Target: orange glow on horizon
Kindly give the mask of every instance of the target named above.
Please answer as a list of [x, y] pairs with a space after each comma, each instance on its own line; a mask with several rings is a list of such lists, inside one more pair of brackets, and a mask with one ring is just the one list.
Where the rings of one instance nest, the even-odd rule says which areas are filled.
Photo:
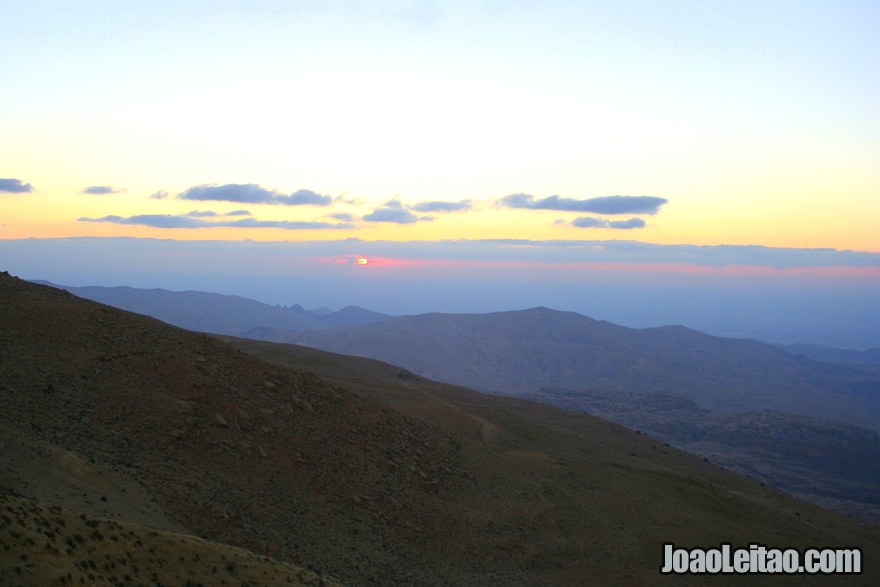
[[[393, 269], [420, 269], [441, 268], [523, 270], [544, 271], [599, 272], [743, 277], [788, 277], [834, 279], [880, 279], [880, 267], [870, 266], [813, 266], [775, 267], [767, 265], [755, 265], [737, 264], [713, 266], [685, 263], [660, 262], [656, 263], [635, 262], [631, 263], [617, 262], [563, 262], [541, 261], [441, 259], [367, 257], [355, 257], [355, 263], [363, 265], [368, 263], [372, 266]], [[314, 262], [335, 264], [350, 262], [352, 257], [334, 257], [330, 258], [312, 258]]]

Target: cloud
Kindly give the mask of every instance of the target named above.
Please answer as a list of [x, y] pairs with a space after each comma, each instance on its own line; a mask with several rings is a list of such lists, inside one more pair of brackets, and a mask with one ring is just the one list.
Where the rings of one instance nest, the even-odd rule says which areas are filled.
[[109, 223], [128, 225], [139, 225], [157, 228], [178, 228], [193, 229], [223, 227], [240, 228], [278, 228], [288, 230], [332, 229], [348, 229], [355, 228], [352, 224], [303, 221], [288, 221], [258, 220], [250, 218], [244, 218], [237, 220], [208, 221], [201, 218], [218, 214], [193, 211], [199, 214], [193, 216], [192, 212], [185, 215], [138, 215], [127, 217], [122, 217], [115, 215], [110, 215], [99, 218], [82, 217], [77, 220], [84, 222]]
[[110, 215], [99, 218], [90, 218], [84, 217], [78, 218], [78, 221], [87, 222], [103, 222], [128, 225], [141, 225], [159, 228], [200, 228], [211, 224], [202, 220], [187, 216], [165, 215], [156, 214], [152, 215], [137, 215], [126, 218], [115, 215]]
[[13, 193], [29, 193], [34, 191], [32, 184], [23, 183], [21, 179], [3, 178], [0, 181], [0, 192]]
[[570, 198], [562, 198], [556, 195], [541, 199], [537, 199], [531, 195], [519, 193], [506, 196], [500, 199], [500, 204], [510, 208], [586, 212], [602, 214], [656, 214], [661, 206], [669, 202], [664, 198], [649, 196], [613, 196], [597, 197], [579, 200]]
[[405, 224], [414, 223], [420, 220], [430, 220], [430, 217], [419, 217], [404, 209], [392, 208], [380, 208], [364, 216], [362, 220], [373, 222], [385, 222]]
[[631, 218], [627, 220], [613, 221], [607, 219], [591, 217], [580, 217], [571, 222], [572, 226], [580, 228], [601, 228], [624, 229], [630, 229], [643, 228], [645, 225], [645, 221], [638, 218]]
[[589, 217], [580, 217], [571, 222], [571, 225], [580, 228], [603, 228], [608, 226], [608, 220], [604, 219]]
[[160, 200], [168, 198], [169, 194], [168, 192], [159, 190], [161, 191], [156, 192], [149, 196], [151, 199], [156, 199]]
[[413, 205], [410, 209], [420, 212], [445, 212], [466, 211], [472, 209], [472, 200], [463, 200], [458, 202], [436, 201], [431, 201], [421, 202]]
[[609, 221], [609, 228], [620, 229], [627, 229], [644, 228], [646, 224], [644, 220], [639, 218], [631, 218], [627, 220], [615, 221]]
[[249, 216], [251, 213], [247, 210], [235, 210], [230, 212], [220, 213], [214, 211], [208, 210], [203, 211], [199, 210], [192, 210], [185, 215], [189, 217], [202, 218], [227, 216]]
[[276, 203], [286, 205], [307, 205], [326, 206], [332, 203], [333, 200], [330, 196], [322, 195], [310, 190], [301, 189], [288, 196], [279, 195], [275, 197]]
[[412, 213], [399, 199], [395, 198], [386, 202], [384, 207], [375, 209], [374, 211], [364, 216], [362, 220], [373, 222], [385, 222], [403, 224], [409, 224], [421, 221], [431, 221], [434, 217], [426, 216], [418, 216]]
[[353, 222], [355, 219], [354, 215], [350, 213], [336, 213], [331, 215], [332, 218], [345, 222]]
[[123, 190], [116, 189], [111, 186], [101, 185], [94, 186], [89, 186], [80, 191], [81, 193], [95, 195], [103, 195], [110, 194], [119, 193]]
[[249, 218], [235, 221], [226, 221], [219, 223], [211, 223], [211, 226], [219, 225], [223, 226], [245, 228], [279, 228], [289, 230], [328, 229], [349, 229], [356, 228], [352, 225], [347, 223], [332, 223], [309, 221], [272, 221], [251, 219]]
[[347, 192], [334, 198], [334, 202], [338, 203], [355, 206], [363, 204], [363, 202], [360, 198], [348, 196]]
[[192, 187], [177, 195], [178, 199], [206, 201], [228, 201], [250, 203], [268, 203], [277, 194], [254, 184], [240, 184], [208, 185], [204, 184]]
[[295, 206], [302, 205], [326, 206], [331, 204], [333, 200], [330, 196], [322, 195], [310, 190], [299, 190], [289, 195], [285, 195], [262, 187], [256, 184], [238, 184], [208, 185], [204, 184], [192, 187], [177, 195], [177, 199], [205, 201], [227, 201], [243, 203]]

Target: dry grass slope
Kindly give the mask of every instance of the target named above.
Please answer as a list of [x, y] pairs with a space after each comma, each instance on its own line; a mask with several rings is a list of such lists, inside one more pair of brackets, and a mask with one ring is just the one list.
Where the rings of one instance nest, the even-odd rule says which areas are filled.
[[0, 579], [3, 585], [60, 585], [119, 586], [142, 585], [196, 585], [332, 587], [340, 584], [302, 568], [241, 549], [211, 542], [189, 535], [157, 530], [139, 525], [71, 512], [58, 506], [50, 507], [38, 501], [0, 493]]

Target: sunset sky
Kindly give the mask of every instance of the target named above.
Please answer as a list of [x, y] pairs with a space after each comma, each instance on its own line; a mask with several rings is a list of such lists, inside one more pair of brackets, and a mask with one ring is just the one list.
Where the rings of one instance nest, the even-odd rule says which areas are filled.
[[[870, 1], [584, 1], [220, 0], [82, 1], [0, 0], [0, 240], [70, 237], [145, 237], [183, 241], [286, 241], [315, 244], [311, 260], [371, 254], [389, 264], [404, 258], [460, 265], [496, 262], [497, 241], [521, 240], [542, 251], [540, 262], [586, 271], [591, 263], [629, 263], [627, 270], [686, 274], [695, 267], [748, 266], [751, 276], [775, 267], [830, 280], [853, 277], [869, 290], [880, 291], [880, 67], [880, 2]], [[639, 250], [663, 254], [558, 257], [557, 240], [594, 252], [604, 241], [641, 243]], [[453, 253], [441, 241], [496, 242]], [[1, 262], [16, 270], [22, 259], [2, 252]], [[507, 263], [539, 261], [513, 255]], [[717, 245], [755, 245], [730, 251]], [[384, 242], [406, 243], [385, 251]]]

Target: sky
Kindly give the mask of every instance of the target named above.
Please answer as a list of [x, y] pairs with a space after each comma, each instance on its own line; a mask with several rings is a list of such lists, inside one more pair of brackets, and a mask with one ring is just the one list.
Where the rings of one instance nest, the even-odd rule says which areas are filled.
[[[0, 0], [0, 65], [6, 82], [0, 86], [0, 265], [29, 278], [90, 284], [210, 289], [279, 303], [370, 304], [395, 313], [436, 310], [485, 311], [529, 304], [558, 306], [639, 326], [669, 321], [709, 324], [694, 317], [701, 305], [756, 321], [778, 333], [809, 318], [828, 327], [796, 336], [853, 345], [880, 345], [880, 315], [872, 309], [880, 297], [880, 75], [875, 56], [880, 55], [880, 4], [873, 1], [403, 1], [82, 1]], [[200, 265], [187, 268], [159, 262], [163, 242]], [[671, 301], [621, 305], [621, 291]], [[139, 264], [124, 270], [114, 265], [121, 249]], [[223, 272], [202, 256], [227, 260]], [[361, 254], [372, 258], [366, 266], [352, 263]], [[715, 331], [736, 334], [732, 324]]]

